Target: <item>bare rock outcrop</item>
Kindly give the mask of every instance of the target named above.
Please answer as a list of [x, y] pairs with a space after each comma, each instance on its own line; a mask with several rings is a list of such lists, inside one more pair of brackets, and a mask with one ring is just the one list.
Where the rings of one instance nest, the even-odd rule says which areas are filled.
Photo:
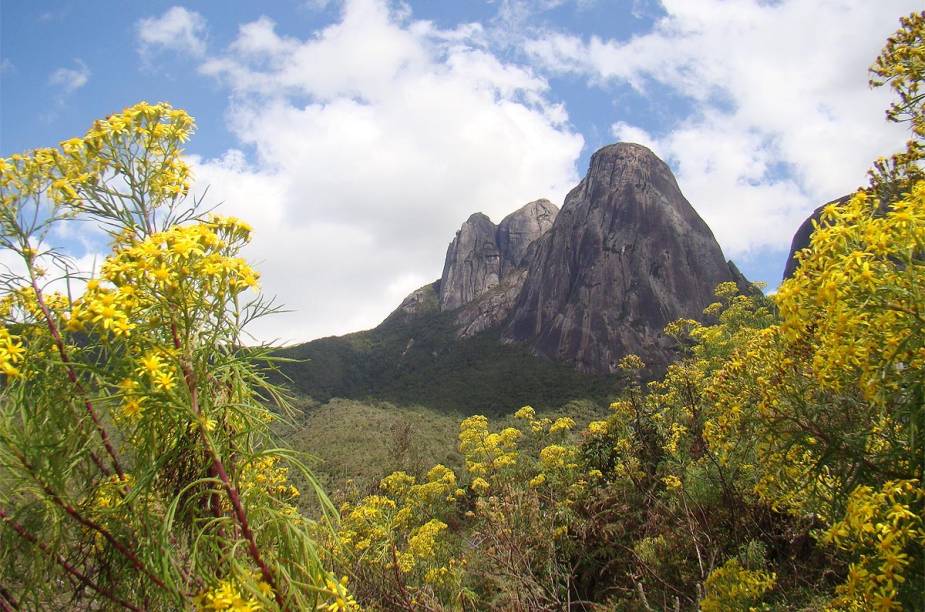
[[448, 248], [441, 282], [440, 301], [440, 310], [453, 310], [464, 305], [499, 283], [501, 275], [501, 253], [496, 242], [496, 225], [483, 213], [474, 213], [462, 226]]
[[506, 276], [523, 268], [530, 245], [551, 227], [558, 211], [557, 207], [547, 200], [538, 200], [529, 203], [505, 217], [497, 227], [483, 213], [475, 213], [463, 224], [448, 248], [440, 284], [440, 307], [443, 311], [454, 310], [470, 303], [483, 294], [502, 283]]
[[666, 323], [681, 317], [699, 318], [712, 299], [716, 284], [736, 279], [710, 229], [683, 196], [668, 166], [648, 149], [638, 144], [621, 143], [602, 148], [592, 156], [589, 173], [569, 194], [551, 229], [536, 244], [522, 289], [502, 332], [504, 340], [529, 343], [535, 352], [559, 360], [572, 362], [582, 371], [613, 372], [617, 361], [627, 353], [637, 353], [656, 365], [669, 359], [661, 332]]
[[512, 271], [524, 266], [529, 246], [538, 238], [551, 228], [559, 211], [557, 207], [545, 198], [529, 203], [504, 218], [498, 226], [496, 242], [502, 255], [502, 267], [501, 274], [502, 278]]

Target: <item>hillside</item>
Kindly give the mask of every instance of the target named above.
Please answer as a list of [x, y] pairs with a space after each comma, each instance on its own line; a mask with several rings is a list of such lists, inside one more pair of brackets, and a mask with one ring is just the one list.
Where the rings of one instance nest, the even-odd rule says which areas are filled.
[[292, 389], [321, 402], [337, 397], [363, 400], [374, 399], [401, 404], [419, 404], [440, 410], [465, 413], [504, 414], [528, 404], [541, 408], [554, 408], [574, 399], [587, 399], [603, 404], [615, 392], [613, 376], [580, 373], [568, 365], [534, 355], [524, 346], [500, 343], [498, 330], [489, 330], [468, 338], [457, 338], [453, 313], [430, 310], [412, 317], [392, 316], [375, 329], [337, 337], [325, 338], [279, 351], [279, 355], [296, 361], [281, 364], [280, 368]]

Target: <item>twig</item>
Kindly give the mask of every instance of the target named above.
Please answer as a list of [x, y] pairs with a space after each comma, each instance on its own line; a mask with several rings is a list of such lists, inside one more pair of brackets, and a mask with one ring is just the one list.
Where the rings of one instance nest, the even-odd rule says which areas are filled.
[[42, 312], [60, 357], [66, 368], [68, 378], [75, 387], [80, 395], [84, 398], [84, 406], [93, 421], [104, 446], [111, 459], [114, 468], [121, 480], [125, 481], [125, 474], [108, 434], [95, 410], [93, 405], [78, 378], [70, 360], [57, 326], [45, 301], [37, 279], [29, 267], [32, 286], [35, 293], [37, 302]]
[[[201, 438], [212, 461], [211, 469], [222, 482], [232, 506], [235, 518], [239, 525], [243, 537], [247, 543], [248, 553], [260, 570], [262, 578], [273, 589], [274, 597], [281, 610], [285, 611], [289, 609], [272, 572], [260, 553], [255, 537], [251, 529], [237, 489], [231, 482], [223, 464], [207, 435], [205, 428], [202, 424], [199, 428]], [[198, 400], [198, 389], [194, 373], [187, 362], [181, 360], [181, 366], [186, 384], [190, 394], [191, 408], [198, 418], [202, 416]], [[175, 323], [171, 323], [171, 330], [175, 349], [180, 349], [181, 345], [177, 328]]]
[[28, 461], [18, 450], [14, 449], [14, 453], [25, 468], [47, 496], [67, 514], [83, 526], [97, 532], [101, 535], [139, 571], [146, 575], [154, 583], [166, 591], [171, 591], [162, 580], [147, 569], [133, 552], [120, 542], [106, 529], [94, 521], [83, 516], [71, 505], [65, 501], [41, 479], [33, 467]]
[[0, 507], [0, 519], [22, 538], [34, 545], [47, 554], [66, 571], [87, 587], [97, 593], [129, 610], [141, 612], [141, 608], [119, 598], [110, 591], [98, 586], [63, 558], [55, 553], [45, 544], [39, 541], [35, 536], [14, 520]]

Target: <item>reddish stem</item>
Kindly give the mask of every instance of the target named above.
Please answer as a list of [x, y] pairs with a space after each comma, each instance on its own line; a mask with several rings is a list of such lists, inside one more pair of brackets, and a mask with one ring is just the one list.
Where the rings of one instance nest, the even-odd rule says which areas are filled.
[[34, 275], [32, 275], [32, 287], [35, 293], [37, 301], [46, 321], [48, 327], [62, 361], [66, 367], [68, 379], [74, 384], [79, 394], [84, 397], [84, 406], [94, 423], [104, 446], [112, 461], [115, 470], [121, 480], [125, 480], [125, 474], [118, 459], [116, 452], [110, 441], [109, 435], [100, 420], [94, 408], [76, 374], [65, 348], [61, 335], [48, 307], [44, 300], [42, 292]]
[[139, 571], [146, 575], [150, 580], [163, 589], [169, 592], [170, 590], [162, 580], [147, 570], [135, 554], [119, 541], [106, 529], [94, 521], [81, 515], [73, 506], [66, 502], [40, 478], [32, 466], [22, 454], [14, 450], [17, 457], [46, 495], [76, 521], [82, 525], [100, 534]]
[[22, 538], [34, 545], [50, 556], [66, 571], [87, 587], [111, 601], [136, 612], [141, 612], [140, 608], [119, 598], [110, 591], [94, 584], [91, 580], [60, 556], [55, 553], [44, 543], [39, 541], [35, 536], [14, 520], [0, 507], [0, 519], [5, 523]]
[[0, 585], [0, 603], [2, 606], [4, 611], [12, 611], [18, 609], [19, 607], [18, 603], [15, 598], [7, 589]]
[[[257, 546], [255, 537], [251, 529], [237, 489], [233, 486], [222, 462], [208, 438], [205, 431], [204, 424], [200, 424], [200, 435], [212, 461], [211, 472], [220, 479], [225, 489], [230, 501], [242, 535], [247, 542], [249, 554], [260, 570], [263, 580], [272, 588], [275, 599], [281, 610], [289, 610], [284, 600], [273, 575], [269, 567], [263, 559]], [[202, 417], [198, 401], [198, 389], [196, 384], [195, 375], [188, 363], [181, 358], [181, 366], [190, 395], [192, 410], [198, 417]], [[175, 349], [179, 350], [181, 345], [176, 324], [171, 322], [171, 330]]]

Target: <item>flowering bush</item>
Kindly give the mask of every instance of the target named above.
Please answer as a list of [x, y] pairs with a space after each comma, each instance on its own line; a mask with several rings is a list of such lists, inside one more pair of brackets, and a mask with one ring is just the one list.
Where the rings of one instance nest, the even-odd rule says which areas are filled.
[[[273, 310], [253, 296], [259, 277], [238, 254], [251, 235], [247, 224], [237, 219], [202, 215], [187, 198], [191, 174], [180, 149], [195, 127], [185, 111], [143, 102], [95, 123], [84, 137], [0, 160], [0, 245], [19, 257], [19, 264], [1, 278], [0, 326], [0, 601], [4, 608], [86, 608], [255, 610], [260, 609], [304, 609], [348, 602], [343, 585], [322, 569], [306, 520], [291, 503], [301, 493], [287, 481], [287, 469], [307, 471], [297, 456], [274, 445], [268, 428], [286, 401], [263, 377], [268, 351], [241, 344], [244, 324]], [[50, 244], [63, 224], [96, 223], [111, 237], [112, 249], [96, 276], [81, 275], [73, 261]]]

